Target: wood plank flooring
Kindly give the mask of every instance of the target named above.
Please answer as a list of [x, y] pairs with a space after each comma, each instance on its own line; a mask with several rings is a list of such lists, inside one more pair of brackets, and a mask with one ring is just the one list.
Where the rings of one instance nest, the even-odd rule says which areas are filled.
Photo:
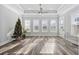
[[78, 46], [74, 44], [73, 44], [70, 42], [66, 40], [59, 37], [54, 37], [44, 36], [38, 37], [39, 36], [35, 37], [27, 37], [26, 39], [18, 41], [13, 41], [5, 45], [0, 47], [0, 55], [78, 55]]

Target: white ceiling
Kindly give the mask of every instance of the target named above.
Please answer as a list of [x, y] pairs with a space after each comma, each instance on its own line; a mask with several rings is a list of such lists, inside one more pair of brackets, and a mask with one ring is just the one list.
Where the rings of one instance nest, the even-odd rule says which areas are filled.
[[[76, 6], [79, 6], [79, 5], [76, 4], [42, 4], [42, 6], [41, 7], [43, 8], [43, 11], [45, 11], [46, 12], [47, 9], [48, 11], [50, 10], [50, 11], [52, 10], [53, 11], [55, 10], [55, 11], [58, 11], [56, 13], [53, 13], [53, 12], [52, 13], [42, 13], [42, 14], [62, 14], [62, 13], [64, 14], [65, 13], [68, 12], [70, 10], [76, 7]], [[32, 13], [24, 13], [24, 11], [28, 11], [28, 10], [35, 10], [35, 11], [38, 10], [39, 11], [40, 10], [40, 4], [2, 4], [5, 5], [6, 7], [9, 7], [11, 10], [17, 11], [17, 13], [21, 14], [21, 15], [25, 15], [25, 14], [32, 14]], [[38, 14], [38, 13], [33, 13], [33, 14]], [[6, 5], [7, 5], [7, 6]], [[39, 13], [40, 14], [40, 13]]]
[[[65, 14], [63, 13], [67, 12], [73, 8], [76, 7], [77, 4], [41, 4], [42, 10], [43, 11], [45, 11], [41, 14]], [[30, 13], [28, 14], [33, 13], [37, 13], [38, 14], [40, 10], [40, 4], [19, 4], [20, 8], [24, 11], [24, 14], [27, 14]], [[35, 11], [38, 10], [38, 12]], [[56, 12], [55, 13], [55, 11], [56, 11]]]
[[[20, 4], [20, 5], [23, 9], [24, 10], [39, 10], [40, 8], [39, 4]], [[42, 4], [42, 6], [40, 6], [44, 9], [42, 10], [58, 10], [58, 8], [62, 5], [60, 4]]]

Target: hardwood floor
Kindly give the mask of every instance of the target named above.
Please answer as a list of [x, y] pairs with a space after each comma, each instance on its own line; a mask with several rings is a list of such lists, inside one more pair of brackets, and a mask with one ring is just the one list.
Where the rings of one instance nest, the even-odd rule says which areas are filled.
[[78, 55], [78, 46], [73, 44], [70, 42], [63, 39], [59, 37], [51, 37], [47, 36], [49, 37], [27, 37], [26, 39], [18, 41], [14, 41], [9, 43], [5, 45], [0, 47], [0, 55]]

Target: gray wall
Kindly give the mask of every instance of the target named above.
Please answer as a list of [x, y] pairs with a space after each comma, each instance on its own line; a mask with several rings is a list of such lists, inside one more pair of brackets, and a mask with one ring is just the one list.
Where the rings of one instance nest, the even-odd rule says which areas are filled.
[[18, 15], [14, 12], [7, 8], [6, 6], [0, 5], [0, 46], [13, 40], [13, 38], [12, 40], [10, 36], [8, 36], [8, 33], [13, 29], [17, 19], [19, 16], [20, 15]]

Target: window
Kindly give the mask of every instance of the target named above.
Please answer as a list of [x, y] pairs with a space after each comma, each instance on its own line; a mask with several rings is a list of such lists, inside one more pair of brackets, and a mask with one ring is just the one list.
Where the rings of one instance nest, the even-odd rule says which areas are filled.
[[71, 35], [79, 37], [79, 16], [73, 16], [71, 20]]
[[42, 20], [42, 32], [47, 32], [48, 30], [48, 21], [46, 20]]
[[57, 24], [56, 20], [51, 20], [50, 23], [50, 32], [57, 32]]
[[60, 16], [59, 19], [59, 35], [64, 38], [65, 33], [64, 28], [64, 16]]
[[39, 24], [39, 20], [33, 20], [33, 32], [39, 32], [39, 26], [40, 28]]
[[29, 20], [25, 20], [25, 29], [28, 31], [26, 32], [31, 32], [31, 21]]
[[64, 30], [64, 19], [60, 19], [59, 23], [60, 29], [63, 33]]

